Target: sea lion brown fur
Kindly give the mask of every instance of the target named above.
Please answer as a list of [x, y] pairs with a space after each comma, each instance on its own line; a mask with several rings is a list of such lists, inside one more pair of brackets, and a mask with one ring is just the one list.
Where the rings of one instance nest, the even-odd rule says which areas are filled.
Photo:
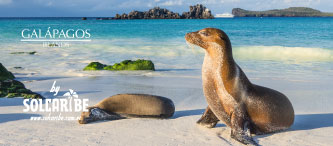
[[260, 86], [251, 83], [242, 70], [235, 62], [232, 55], [232, 48], [231, 43], [226, 33], [221, 30], [213, 28], [206, 28], [199, 31], [187, 33], [185, 37], [186, 41], [192, 44], [199, 46], [205, 50], [205, 55], [202, 70], [202, 77], [204, 94], [207, 100], [208, 106], [203, 116], [199, 119], [197, 123], [210, 128], [215, 126], [218, 121], [223, 121], [226, 125], [232, 129], [231, 133], [231, 137], [244, 144], [250, 144], [257, 145], [250, 135], [247, 131], [247, 128], [251, 134], [262, 134], [275, 132], [287, 129], [294, 123], [294, 111], [291, 103], [285, 95], [275, 90]]
[[79, 121], [80, 124], [84, 124], [95, 121], [100, 120], [114, 120], [126, 118], [131, 117], [136, 117], [159, 118], [168, 118], [173, 116], [175, 109], [173, 102], [169, 99], [165, 97], [158, 96], [145, 94], [118, 94], [105, 99], [101, 101], [92, 107], [88, 107], [88, 112], [82, 112], [81, 117]]

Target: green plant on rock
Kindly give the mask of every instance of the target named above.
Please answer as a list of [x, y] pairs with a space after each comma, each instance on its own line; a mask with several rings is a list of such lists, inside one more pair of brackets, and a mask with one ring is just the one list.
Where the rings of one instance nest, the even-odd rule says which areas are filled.
[[86, 66], [83, 70], [108, 70], [112, 71], [129, 70], [153, 70], [154, 72], [155, 68], [153, 63], [151, 60], [147, 60], [139, 59], [134, 61], [130, 60], [125, 60], [119, 63], [115, 63], [114, 65], [107, 65], [97, 62], [92, 62]]

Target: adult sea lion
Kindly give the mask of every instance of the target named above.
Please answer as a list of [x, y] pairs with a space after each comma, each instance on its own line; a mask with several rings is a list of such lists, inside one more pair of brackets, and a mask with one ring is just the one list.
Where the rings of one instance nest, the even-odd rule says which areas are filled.
[[248, 129], [251, 134], [262, 134], [275, 132], [289, 128], [294, 123], [294, 111], [291, 103], [285, 95], [275, 90], [260, 86], [251, 83], [242, 70], [235, 62], [232, 55], [232, 48], [231, 43], [226, 33], [221, 30], [213, 28], [206, 28], [199, 31], [187, 33], [185, 37], [186, 41], [192, 44], [199, 46], [205, 50], [205, 54], [202, 71], [203, 90], [208, 106], [205, 112], [197, 122], [197, 123], [211, 128], [215, 126], [218, 121], [223, 121], [227, 126], [231, 128], [231, 137], [244, 144], [252, 144], [257, 145], [250, 135], [247, 131]]
[[175, 109], [173, 102], [169, 99], [165, 97], [158, 96], [145, 94], [118, 94], [104, 99], [92, 107], [88, 107], [88, 112], [82, 112], [80, 120], [78, 121], [80, 124], [84, 124], [95, 121], [100, 120], [114, 120], [126, 118], [131, 117], [136, 117], [159, 118], [168, 118], [173, 116]]

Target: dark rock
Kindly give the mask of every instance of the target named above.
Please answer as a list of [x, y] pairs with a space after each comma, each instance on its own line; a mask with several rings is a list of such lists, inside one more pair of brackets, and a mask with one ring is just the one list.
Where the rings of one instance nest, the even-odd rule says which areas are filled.
[[35, 51], [31, 51], [33, 52], [13, 52], [9, 54], [25, 54], [34, 55], [38, 52]]
[[0, 82], [2, 80], [13, 79], [16, 77], [10, 72], [0, 63]]
[[35, 99], [44, 99], [44, 97], [37, 93], [35, 93], [30, 90], [25, 88], [24, 84], [20, 82], [15, 80], [7, 79], [8, 80], [0, 81], [0, 97], [6, 97], [10, 98], [17, 97], [21, 97]]
[[32, 92], [31, 90], [25, 88], [24, 84], [16, 80], [14, 80], [14, 75], [10, 72], [0, 63], [0, 97], [9, 97], [7, 98], [17, 97], [32, 98], [37, 99], [41, 98], [41, 99], [45, 98], [40, 95], [40, 94]]
[[200, 4], [198, 4], [194, 6], [190, 6], [190, 11], [188, 12], [184, 12], [181, 16], [179, 13], [175, 13], [164, 8], [156, 7], [153, 8], [143, 12], [139, 11], [133, 11], [127, 14], [125, 14], [125, 13], [121, 15], [117, 14], [116, 15], [113, 19], [159, 19], [212, 19], [214, 18], [212, 14], [211, 15], [211, 11], [202, 5]]
[[80, 19], [84, 20], [87, 20], [87, 17], [83, 17]]
[[211, 13], [211, 11], [207, 8], [200, 4], [195, 5], [197, 6], [190, 6], [190, 11], [188, 12], [183, 12], [182, 17], [184, 19], [213, 19], [214, 17]]

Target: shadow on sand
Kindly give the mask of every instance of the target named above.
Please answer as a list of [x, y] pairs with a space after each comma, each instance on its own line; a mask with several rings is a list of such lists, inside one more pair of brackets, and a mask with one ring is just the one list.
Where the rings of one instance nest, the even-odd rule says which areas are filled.
[[[280, 131], [282, 132], [281, 133], [286, 132], [298, 131], [305, 130], [309, 130], [328, 127], [333, 127], [333, 113], [322, 113], [320, 114], [309, 114], [295, 115], [295, 120], [293, 126], [289, 129], [285, 131]], [[176, 119], [182, 117], [192, 116], [197, 115], [202, 115], [205, 110], [206, 109], [196, 109], [194, 110], [193, 110], [176, 111], [174, 115], [171, 119]], [[276, 134], [274, 133], [269, 133], [271, 134], [257, 135], [253, 138], [258, 142], [257, 138], [262, 138], [270, 136]], [[219, 122], [216, 126], [215, 128], [224, 127], [226, 126], [221, 122]], [[279, 133], [280, 133], [280, 132], [276, 132]]]
[[197, 115], [202, 115], [204, 113], [205, 109], [194, 109], [196, 110], [191, 110], [175, 111], [175, 112], [173, 116], [173, 117], [170, 118], [172, 119], [177, 119], [177, 118], [190, 116]]
[[287, 131], [294, 131], [305, 130], [309, 130], [313, 129], [329, 127], [333, 127], [333, 113], [324, 113], [320, 114], [310, 114], [296, 115], [294, 125]]
[[[278, 132], [277, 133], [281, 133], [285, 132], [294, 131], [309, 130], [328, 127], [333, 127], [333, 113], [324, 113], [320, 114], [311, 114], [295, 115], [295, 119], [294, 123], [290, 129], [284, 131]], [[272, 135], [276, 133], [270, 133], [270, 134], [259, 135], [255, 136], [257, 138], [255, 139], [260, 138], [267, 137]]]
[[22, 105], [23, 107], [23, 100], [25, 99], [21, 98], [0, 98], [0, 107], [9, 106], [18, 106]]
[[[52, 92], [52, 93], [48, 91], [47, 92], [43, 91], [37, 91], [37, 93], [42, 93], [42, 96], [46, 97], [44, 98], [52, 99], [62, 97], [65, 93], [69, 92], [69, 90], [67, 91], [59, 91], [57, 95], [53, 95], [56, 93]], [[77, 92], [78, 95], [93, 93], [97, 93], [102, 91], [74, 91]]]
[[[286, 131], [291, 131], [308, 130], [320, 128], [331, 127], [333, 127], [333, 113], [324, 113], [320, 114], [307, 114], [297, 115], [295, 116], [295, 120], [293, 126], [289, 129]], [[196, 109], [194, 110], [188, 110], [180, 111], [176, 111], [172, 119], [176, 119], [182, 117], [197, 115], [202, 115], [205, 110], [206, 109]]]
[[32, 117], [38, 117], [42, 116], [38, 114], [33, 114], [17, 113], [12, 113], [10, 114], [0, 114], [0, 124], [3, 123], [14, 121], [20, 120], [29, 119]]
[[[24, 98], [18, 97], [14, 98], [0, 98], [0, 107], [11, 106], [23, 106], [23, 102]], [[42, 91], [38, 91], [35, 93], [41, 93], [41, 95], [45, 97], [47, 99], [51, 99], [60, 98], [58, 97], [62, 98], [66, 98], [67, 97], [62, 97], [62, 95], [63, 95], [67, 92], [69, 91], [59, 91], [57, 96], [52, 95], [55, 93], [53, 93]], [[102, 91], [75, 91], [79, 94], [96, 93], [100, 92]], [[43, 105], [45, 102], [45, 100], [43, 100]]]

